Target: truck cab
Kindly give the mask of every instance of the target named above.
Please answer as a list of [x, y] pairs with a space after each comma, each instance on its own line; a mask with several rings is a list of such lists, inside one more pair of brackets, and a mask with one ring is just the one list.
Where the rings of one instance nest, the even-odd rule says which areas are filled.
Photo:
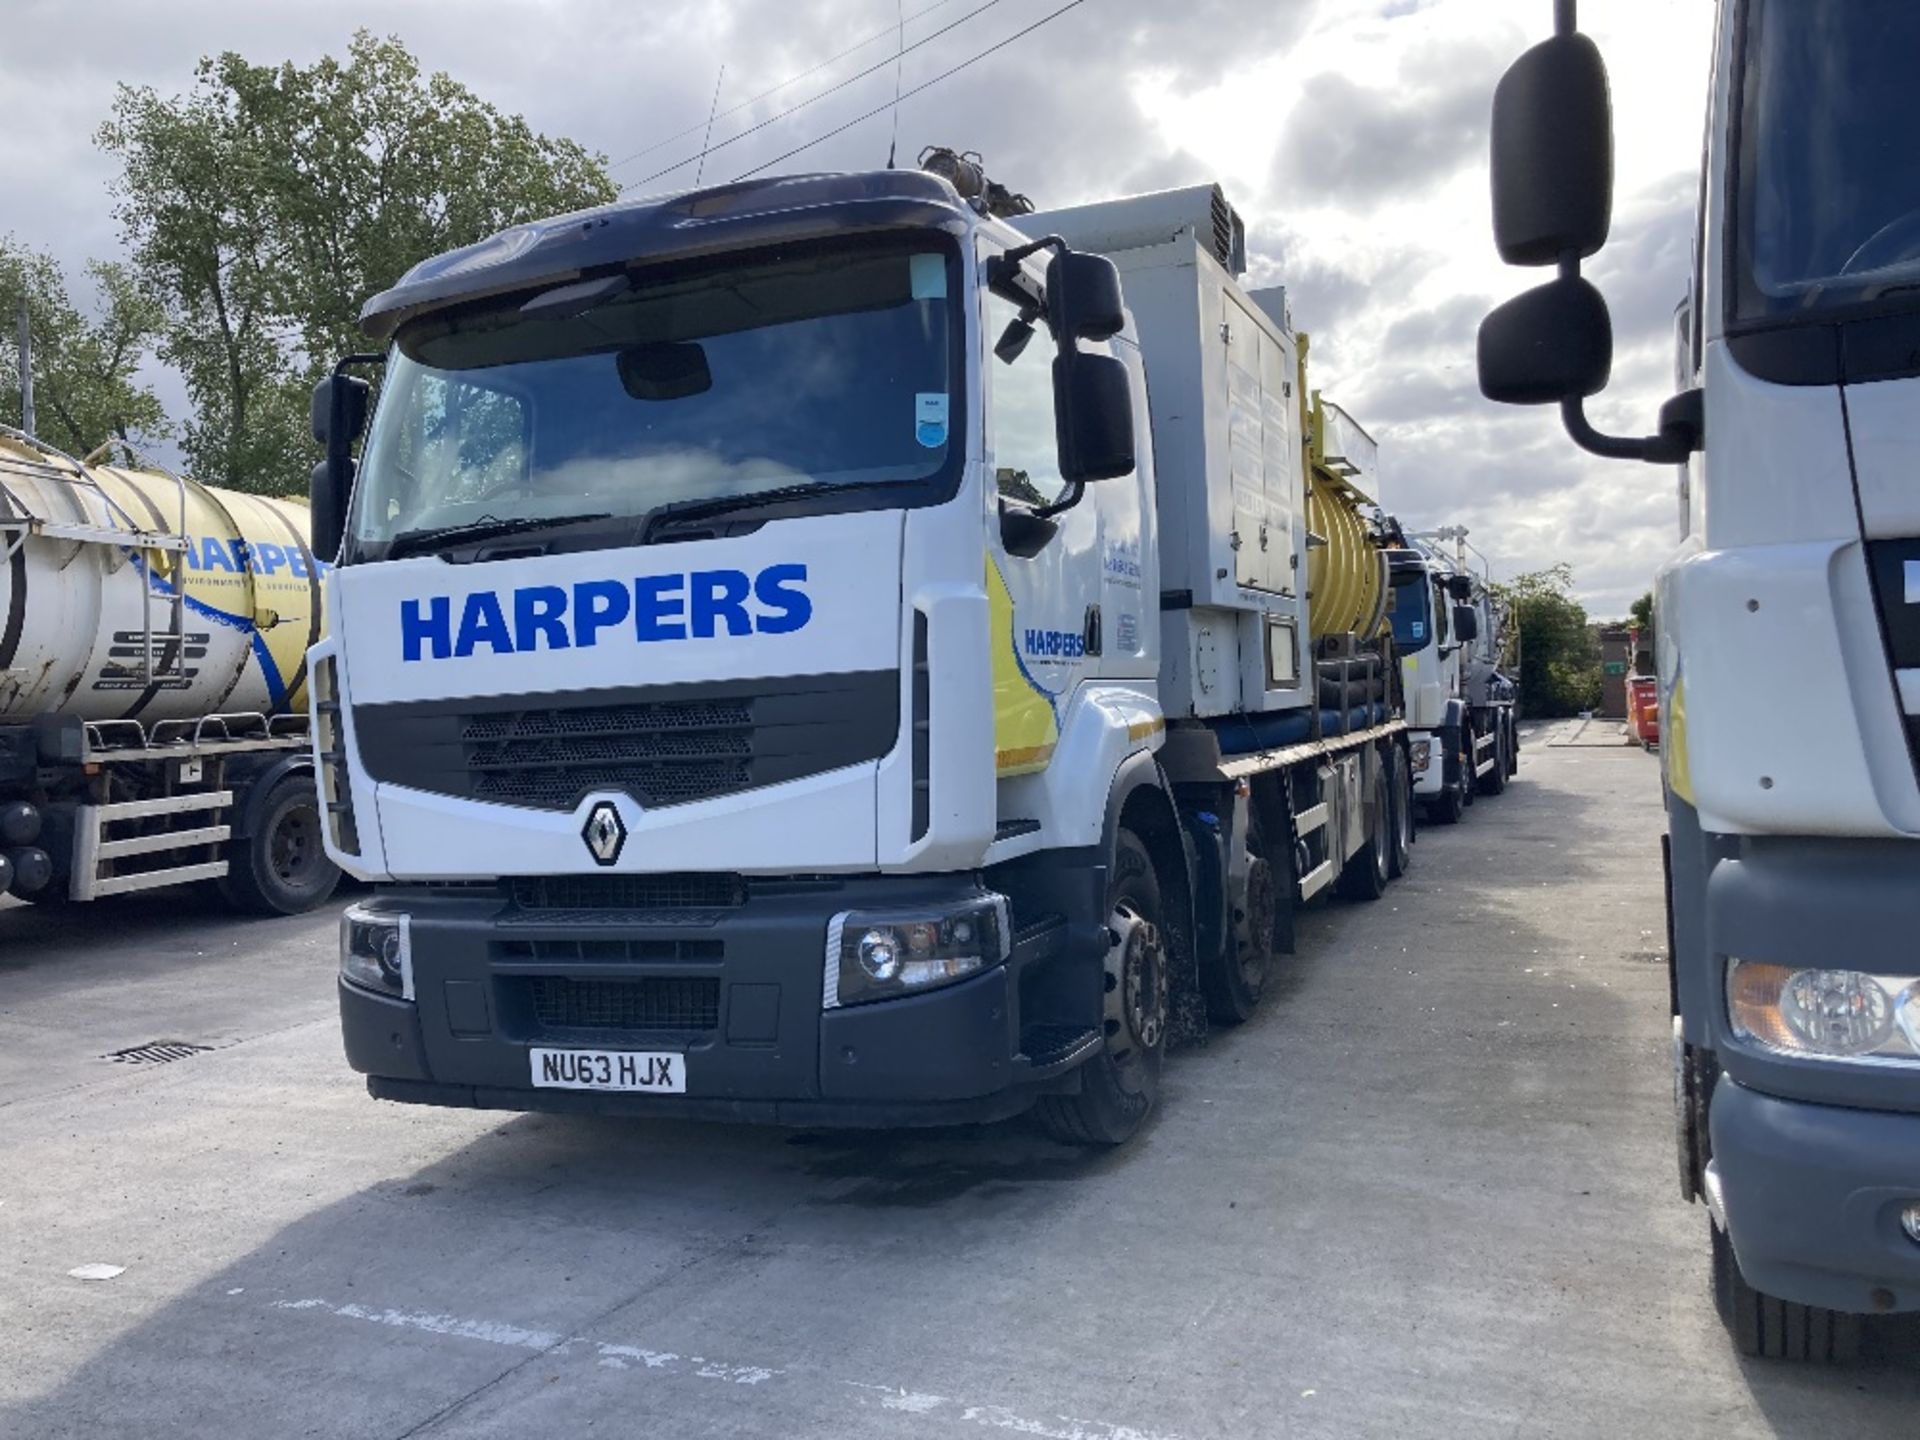
[[1454, 579], [1456, 572], [1443, 558], [1419, 544], [1387, 552], [1393, 598], [1388, 612], [1402, 673], [1414, 793], [1430, 822], [1456, 824], [1472, 801], [1471, 729], [1464, 689], [1466, 643], [1458, 635], [1459, 611], [1466, 608], [1455, 596], [1466, 588]]
[[1562, 0], [1555, 35], [1518, 60], [1495, 96], [1493, 138], [1495, 233], [1504, 258], [1560, 271], [1489, 316], [1479, 338], [1482, 389], [1495, 400], [1556, 404], [1574, 441], [1597, 454], [1660, 464], [1674, 489], [1679, 541], [1655, 583], [1661, 746], [1666, 813], [1679, 1189], [1707, 1210], [1715, 1299], [1737, 1346], [1749, 1354], [1827, 1360], [1852, 1351], [1862, 1315], [1920, 1310], [1920, 971], [1911, 939], [1920, 917], [1920, 367], [1920, 160], [1906, 138], [1920, 126], [1909, 61], [1920, 44], [1920, 9], [1890, 0], [1808, 7], [1783, 0], [1724, 0], [1717, 12], [1692, 271], [1677, 330], [1676, 391], [1651, 436], [1603, 435], [1585, 417], [1584, 401], [1605, 387], [1612, 349], [1605, 301], [1578, 269], [1605, 242], [1610, 213], [1610, 124], [1604, 64]]

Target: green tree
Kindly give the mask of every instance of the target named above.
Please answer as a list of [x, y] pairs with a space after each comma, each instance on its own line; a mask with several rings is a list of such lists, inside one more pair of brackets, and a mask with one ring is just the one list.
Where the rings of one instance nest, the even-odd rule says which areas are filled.
[[617, 194], [600, 157], [567, 140], [537, 135], [520, 116], [506, 115], [442, 73], [425, 74], [399, 40], [356, 34], [344, 60], [328, 56], [311, 65], [256, 66], [233, 52], [202, 60], [192, 92], [168, 99], [147, 88], [122, 87], [98, 141], [122, 161], [117, 214], [140, 275], [167, 304], [161, 355], [180, 369], [198, 412], [182, 443], [199, 477], [241, 489], [281, 493], [303, 490], [313, 457], [306, 416], [308, 390], [338, 354], [357, 347], [355, 323], [363, 300], [392, 284], [418, 260], [528, 220], [608, 201]]
[[152, 390], [135, 379], [140, 365], [151, 352], [163, 319], [160, 303], [142, 289], [126, 266], [96, 261], [88, 267], [98, 292], [99, 315], [91, 319], [71, 299], [62, 270], [50, 255], [31, 250], [9, 236], [0, 238], [0, 335], [0, 420], [17, 425], [21, 420], [21, 391], [18, 350], [13, 340], [23, 297], [30, 321], [37, 434], [68, 453], [83, 454], [115, 436], [142, 445], [169, 433], [164, 409]]
[[1521, 575], [1508, 584], [1496, 587], [1512, 607], [1517, 620], [1521, 647], [1520, 702], [1523, 714], [1541, 718], [1570, 715], [1598, 706], [1603, 686], [1599, 647], [1584, 608], [1571, 597], [1573, 577], [1570, 565], [1562, 562], [1547, 569]]
[[1647, 651], [1654, 650], [1655, 630], [1654, 595], [1650, 590], [1633, 602], [1630, 608], [1630, 623], [1638, 627], [1640, 634], [1640, 648]]

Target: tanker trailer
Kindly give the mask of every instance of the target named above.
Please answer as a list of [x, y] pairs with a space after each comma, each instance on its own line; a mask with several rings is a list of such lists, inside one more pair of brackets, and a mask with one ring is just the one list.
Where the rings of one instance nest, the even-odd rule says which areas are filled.
[[0, 890], [37, 903], [88, 900], [186, 882], [211, 880], [235, 907], [260, 913], [297, 913], [324, 902], [339, 873], [324, 854], [306, 714], [306, 650], [322, 636], [322, 572], [308, 545], [308, 513], [302, 504], [216, 489], [152, 468], [122, 468], [70, 456], [0, 425], [0, 825]]

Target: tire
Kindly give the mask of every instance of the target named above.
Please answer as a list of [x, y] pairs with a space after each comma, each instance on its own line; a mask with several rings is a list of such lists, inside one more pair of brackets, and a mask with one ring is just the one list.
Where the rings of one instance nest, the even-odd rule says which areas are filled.
[[1377, 769], [1370, 799], [1366, 808], [1368, 819], [1367, 840], [1347, 861], [1336, 884], [1337, 892], [1344, 898], [1355, 901], [1376, 901], [1385, 893], [1389, 879], [1391, 845], [1387, 807], [1387, 789], [1384, 770]]
[[1244, 907], [1237, 908], [1222, 953], [1213, 963], [1202, 965], [1199, 978], [1209, 1022], [1229, 1027], [1243, 1023], [1257, 1010], [1272, 966], [1280, 922], [1277, 868], [1269, 859], [1258, 833], [1249, 837], [1249, 869]]
[[1475, 772], [1474, 752], [1475, 734], [1470, 724], [1463, 724], [1461, 733], [1462, 755], [1459, 762], [1460, 770], [1459, 788], [1462, 809], [1471, 807], [1475, 800], [1478, 788]]
[[1405, 750], [1396, 744], [1389, 747], [1389, 805], [1390, 821], [1389, 876], [1396, 879], [1406, 874], [1411, 867], [1411, 853], [1414, 840], [1414, 799], [1410, 769]]
[[1444, 786], [1440, 794], [1427, 802], [1426, 816], [1432, 822], [1439, 825], [1453, 825], [1459, 823], [1463, 816], [1464, 804], [1460, 785]]
[[1508, 733], [1505, 723], [1497, 718], [1494, 727], [1495, 741], [1494, 768], [1476, 782], [1480, 793], [1489, 796], [1497, 796], [1505, 791], [1508, 774]]
[[1134, 833], [1122, 827], [1118, 832], [1108, 896], [1110, 928], [1120, 939], [1109, 948], [1106, 967], [1105, 1046], [1079, 1070], [1080, 1090], [1073, 1094], [1043, 1096], [1036, 1104], [1036, 1118], [1054, 1138], [1070, 1144], [1112, 1147], [1131, 1139], [1147, 1116], [1157, 1096], [1170, 1018], [1168, 934], [1158, 881], [1147, 849]]
[[1510, 778], [1517, 776], [1519, 743], [1517, 723], [1512, 711], [1507, 714], [1508, 756], [1508, 764], [1507, 773]]
[[1737, 1351], [1748, 1357], [1826, 1364], [1850, 1362], [1859, 1354], [1862, 1331], [1862, 1316], [1775, 1299], [1753, 1289], [1741, 1274], [1729, 1237], [1709, 1219], [1712, 1287], [1715, 1306]]
[[281, 780], [270, 790], [253, 833], [229, 849], [229, 873], [219, 881], [220, 892], [229, 905], [242, 912], [266, 916], [300, 914], [324, 904], [339, 883], [340, 873], [327, 856], [322, 841], [322, 820], [316, 789], [310, 776], [290, 775]]

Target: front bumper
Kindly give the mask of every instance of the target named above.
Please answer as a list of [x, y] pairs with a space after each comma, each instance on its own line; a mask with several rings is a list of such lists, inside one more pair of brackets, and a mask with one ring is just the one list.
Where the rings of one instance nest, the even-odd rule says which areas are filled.
[[1920, 1246], [1906, 1236], [1899, 1221], [1903, 1207], [1920, 1202], [1920, 1115], [1866, 1111], [1781, 1099], [1748, 1089], [1724, 1076], [1714, 1090], [1710, 1115], [1713, 1161], [1728, 1232], [1743, 1275], [1754, 1288], [1781, 1299], [1855, 1313], [1920, 1310]]
[[1411, 756], [1417, 753], [1417, 747], [1424, 743], [1428, 748], [1428, 760], [1424, 768], [1416, 768], [1412, 771], [1413, 789], [1416, 796], [1422, 798], [1435, 798], [1444, 792], [1447, 780], [1446, 767], [1447, 743], [1441, 730], [1409, 730], [1408, 735]]
[[[530, 911], [493, 889], [385, 890], [376, 904], [409, 914], [415, 1001], [404, 1001], [340, 982], [340, 1004], [346, 1056], [376, 1097], [439, 1105], [822, 1125], [934, 1124], [999, 1118], [1026, 1108], [1037, 1095], [1078, 1083], [1074, 1070], [1099, 1046], [1098, 1031], [1035, 1023], [1041, 1006], [1026, 1001], [1059, 993], [1062, 980], [1085, 970], [1089, 986], [1097, 984], [1102, 946], [1096, 935], [1073, 944], [1063, 923], [1016, 929], [1008, 961], [958, 983], [908, 997], [826, 1010], [821, 1005], [826, 934], [837, 912], [964, 904], [984, 893], [971, 875], [749, 882], [743, 902], [717, 912]], [[533, 1088], [529, 1052], [534, 1045], [684, 1054], [685, 1095], [607, 1093]], [[675, 1028], [625, 1028], [634, 1012], [608, 1001], [660, 993], [674, 986]], [[556, 1020], [552, 996], [591, 986], [591, 1003]]]

